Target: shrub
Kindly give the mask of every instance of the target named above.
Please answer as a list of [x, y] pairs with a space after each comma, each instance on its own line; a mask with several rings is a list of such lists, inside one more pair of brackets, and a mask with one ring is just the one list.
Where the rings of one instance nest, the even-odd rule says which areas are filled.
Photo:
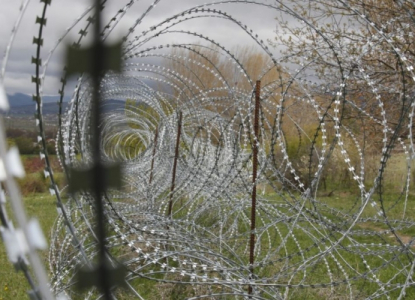
[[30, 138], [22, 136], [21, 136], [14, 138], [14, 141], [19, 150], [20, 154], [32, 154], [35, 152], [35, 148], [36, 148], [33, 141]]
[[[43, 171], [46, 166], [45, 160], [41, 160], [39, 156], [34, 156], [36, 157], [25, 157], [23, 160], [24, 170], [25, 168], [26, 173], [44, 172]], [[49, 156], [49, 161], [51, 165], [52, 170], [55, 172], [61, 172], [62, 170], [61, 166], [57, 157], [55, 156]]]
[[26, 173], [33, 173], [41, 171], [43, 171], [45, 167], [45, 165], [44, 161], [41, 160], [40, 157], [29, 157], [25, 159], [23, 163]]
[[17, 128], [7, 128], [6, 130], [6, 134], [8, 138], [15, 138], [20, 136], [24, 136], [25, 135], [25, 131], [22, 130]]
[[56, 153], [55, 142], [50, 140], [49, 140], [46, 145], [47, 151], [48, 154], [51, 155], [55, 155]]
[[47, 181], [44, 178], [43, 173], [38, 172], [40, 173], [30, 174], [23, 178], [18, 180], [22, 195], [26, 196], [35, 193], [43, 193], [47, 191], [48, 185]]
[[66, 184], [66, 179], [63, 173], [54, 173], [54, 179], [55, 183], [61, 191], [63, 188]]

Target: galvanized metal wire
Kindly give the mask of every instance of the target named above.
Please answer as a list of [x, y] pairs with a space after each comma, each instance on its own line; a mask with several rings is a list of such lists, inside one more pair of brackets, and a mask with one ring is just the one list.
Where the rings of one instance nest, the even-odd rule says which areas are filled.
[[[34, 298], [137, 299], [293, 299], [310, 297], [356, 299], [401, 299], [413, 296], [414, 245], [414, 216], [409, 212], [413, 198], [413, 175], [414, 57], [410, 48], [414, 32], [414, 7], [410, 1], [389, 1], [390, 18], [377, 18], [365, 1], [316, 1], [311, 10], [309, 1], [248, 1], [238, 0], [183, 3], [177, 12], [170, 2], [157, 0], [144, 4], [132, 0], [116, 2], [117, 10], [107, 12], [107, 0], [85, 9], [58, 40], [46, 45], [44, 34], [49, 8], [55, 1], [45, 1], [36, 23], [39, 29], [33, 40], [27, 41], [36, 51], [32, 59], [35, 69], [32, 80], [41, 155], [51, 184], [50, 191], [56, 197], [59, 216], [52, 231], [49, 256], [49, 283], [36, 251], [40, 245], [30, 241], [30, 230], [36, 225], [28, 225], [13, 176], [22, 174], [9, 166], [3, 126], [0, 122], [1, 229], [16, 265], [20, 265], [32, 286]], [[95, 169], [91, 188], [61, 191], [56, 184], [46, 148], [42, 107], [43, 88], [48, 84], [49, 63], [64, 46], [65, 37], [79, 31], [79, 38], [72, 46], [73, 51], [87, 49], [86, 39], [91, 36], [95, 42], [90, 56], [78, 57], [86, 71], [77, 75], [75, 88], [69, 91], [73, 65], [62, 65], [58, 122], [57, 150], [62, 167], [71, 185], [77, 180], [75, 170]], [[109, 42], [120, 24], [128, 24], [129, 29], [122, 37], [122, 74], [109, 70]], [[2, 62], [0, 88], [9, 74], [6, 67], [21, 19], [33, 16], [25, 11], [29, 1], [24, 1]], [[6, 213], [6, 200], [12, 202], [22, 240], [16, 241], [6, 238], [16, 232]], [[104, 175], [115, 162], [121, 165], [121, 189], [113, 188], [111, 176]], [[83, 266], [91, 272], [91, 288], [84, 292], [73, 287], [82, 281]], [[278, 42], [258, 28], [268, 14], [272, 16], [267, 26], [277, 29]], [[238, 48], [225, 29], [232, 28], [253, 50]], [[123, 264], [127, 276], [122, 280], [112, 275]], [[72, 95], [66, 112], [61, 108], [65, 95]], [[246, 19], [240, 17], [242, 8], [255, 12]], [[323, 192], [321, 187], [335, 180], [336, 187]], [[399, 177], [400, 187], [391, 186], [387, 181]], [[164, 10], [164, 18], [154, 21], [152, 15]], [[142, 5], [139, 15], [130, 15], [138, 5]], [[257, 55], [253, 61], [246, 57], [246, 52]], [[25, 255], [30, 257], [31, 268], [27, 268]], [[347, 185], [347, 192], [335, 190]], [[122, 281], [126, 290], [116, 288]]]

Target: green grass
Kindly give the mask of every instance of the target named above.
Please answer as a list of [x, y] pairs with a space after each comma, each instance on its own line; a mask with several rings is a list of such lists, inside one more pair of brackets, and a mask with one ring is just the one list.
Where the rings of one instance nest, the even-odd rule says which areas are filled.
[[[13, 266], [9, 261], [2, 240], [0, 240], [0, 300], [17, 299], [28, 299], [27, 292], [31, 289], [23, 273], [21, 272], [16, 272]], [[55, 203], [56, 201], [54, 197], [47, 194], [36, 194], [24, 198], [24, 203], [28, 217], [34, 217], [38, 219], [44, 234], [49, 241], [49, 234], [57, 215], [56, 207]], [[45, 266], [47, 266], [47, 260], [48, 250], [40, 252]], [[17, 226], [16, 221], [12, 221], [16, 228]], [[9, 218], [12, 215], [9, 209]]]
[[[3, 244], [0, 248], [0, 300], [11, 299], [27, 299], [26, 293], [30, 288], [22, 273], [16, 273], [7, 259]], [[56, 209], [54, 197], [44, 194], [35, 194], [24, 199], [27, 214], [35, 217], [39, 220], [45, 236], [49, 239], [49, 233], [56, 217]], [[182, 287], [176, 284], [164, 284], [142, 279], [136, 279], [133, 284], [142, 294], [150, 299], [157, 299], [153, 295], [158, 294], [158, 299], [181, 299], [179, 294], [185, 294], [190, 295], [191, 289], [187, 286]], [[346, 299], [349, 293], [345, 284], [334, 288], [333, 293], [327, 288], [290, 290], [291, 299]], [[319, 201], [329, 207], [353, 214], [361, 204], [356, 195], [346, 191], [337, 192], [331, 197], [318, 197]], [[287, 253], [295, 253], [299, 251], [298, 245], [304, 250], [317, 241], [308, 234], [319, 236], [313, 228], [306, 228], [307, 224], [299, 221], [297, 226], [302, 226], [306, 231], [295, 227], [293, 232], [297, 239], [297, 245], [291, 237], [286, 240]], [[356, 299], [363, 299], [379, 289], [378, 284], [362, 279], [358, 279], [352, 283], [352, 288], [355, 292]], [[385, 207], [389, 208], [388, 217], [392, 219], [398, 219], [402, 217], [403, 202], [394, 205], [398, 194], [385, 194], [383, 198]], [[308, 283], [316, 283], [327, 282], [328, 279], [326, 265], [320, 262], [313, 267], [308, 269]], [[281, 237], [285, 237], [289, 232], [289, 224], [279, 223], [278, 227], [279, 233], [273, 229], [268, 230], [271, 236], [272, 248], [276, 249], [281, 243]], [[357, 255], [340, 250], [336, 258], [340, 256], [360, 272], [368, 271], [361, 260]], [[257, 270], [259, 276], [269, 277], [284, 271], [283, 263], [275, 263]], [[393, 277], [396, 272], [395, 266], [399, 268], [398, 259], [392, 264], [387, 266], [376, 272], [380, 280], [384, 282]], [[353, 230], [367, 230], [378, 231], [388, 228], [381, 223], [371, 222], [357, 223]], [[328, 265], [332, 271], [334, 280], [345, 280], [343, 273], [339, 271], [337, 264], [330, 256], [326, 256]], [[371, 267], [381, 267], [383, 260], [375, 256], [365, 256]], [[359, 236], [354, 239], [361, 243], [381, 242], [378, 237]], [[324, 211], [324, 206], [319, 206], [319, 212], [329, 219], [336, 220], [337, 216], [328, 210]], [[406, 228], [397, 233], [403, 236], [414, 236], [415, 228]], [[306, 252], [306, 257], [311, 257], [320, 251], [318, 247], [312, 247]], [[287, 256], [285, 249], [275, 252], [272, 260]], [[368, 205], [362, 217], [372, 216], [376, 210]], [[290, 258], [290, 265], [301, 263], [302, 259], [298, 254]], [[211, 220], [205, 216], [199, 220], [201, 226], [211, 226]], [[270, 201], [281, 202], [280, 196], [271, 193], [266, 197]], [[412, 217], [415, 213], [415, 207], [407, 204], [407, 215]], [[126, 292], [121, 292], [118, 299], [128, 299], [131, 295]], [[261, 213], [265, 223], [269, 223], [272, 213], [268, 216], [263, 212]], [[264, 235], [262, 243], [264, 250], [268, 247], [268, 238]], [[302, 272], [298, 272], [292, 283], [301, 281]], [[123, 254], [127, 250], [120, 248], [112, 249], [119, 254]], [[391, 283], [404, 282], [403, 276], [399, 276]], [[332, 232], [332, 240], [339, 238], [341, 233]], [[41, 254], [47, 267], [47, 250]], [[385, 237], [389, 243], [397, 245], [396, 241], [390, 237]], [[279, 211], [289, 215], [288, 208], [280, 207]], [[415, 291], [407, 290], [408, 297], [415, 297]], [[354, 271], [349, 270], [342, 264], [346, 271], [351, 276], [355, 275]], [[410, 195], [408, 200], [411, 204], [415, 200], [415, 196]], [[399, 261], [405, 261], [404, 255], [398, 255]], [[392, 298], [398, 295], [399, 291], [391, 293]], [[284, 283], [287, 279], [282, 277], [278, 283]], [[341, 244], [345, 246], [349, 245], [347, 239]], [[392, 259], [392, 252], [388, 258], [385, 254], [385, 260]], [[243, 245], [247, 241], [238, 241]], [[372, 198], [377, 201], [377, 195]], [[258, 227], [262, 226], [259, 220]], [[311, 210], [311, 204], [307, 207]], [[249, 214], [248, 208], [245, 214]], [[179, 213], [174, 217], [180, 217]], [[326, 244], [320, 244], [323, 248]]]

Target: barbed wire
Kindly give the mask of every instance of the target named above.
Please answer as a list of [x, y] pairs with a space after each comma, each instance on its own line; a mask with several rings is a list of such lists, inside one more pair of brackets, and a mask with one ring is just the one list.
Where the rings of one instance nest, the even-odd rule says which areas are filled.
[[[33, 290], [29, 295], [34, 299], [119, 299], [135, 297], [139, 299], [294, 299], [311, 297], [355, 299], [400, 299], [413, 297], [414, 239], [412, 233], [415, 223], [412, 212], [413, 177], [414, 56], [410, 49], [414, 33], [413, 4], [409, 1], [387, 1], [376, 4], [365, 1], [248, 1], [238, 0], [183, 3], [183, 8], [171, 13], [171, 2], [147, 1], [136, 18], [128, 18], [138, 5], [138, 1], [117, 1], [118, 9], [109, 11], [107, 1], [98, 1], [76, 18], [56, 41], [46, 43], [45, 27], [52, 0], [42, 0], [42, 11], [36, 19], [38, 33], [28, 43], [37, 49], [30, 63], [35, 64], [34, 85], [35, 116], [46, 176], [50, 179], [50, 193], [56, 197], [59, 215], [52, 230], [48, 258], [50, 275], [48, 280], [36, 250], [47, 247], [36, 221], [28, 222], [14, 177], [25, 176], [16, 149], [7, 150], [3, 122], [0, 114], [0, 211], [2, 236], [10, 261], [23, 271]], [[42, 108], [43, 91], [48, 84], [49, 64], [64, 46], [68, 57], [57, 92], [60, 96], [56, 150], [69, 184], [69, 189], [60, 190], [56, 183], [46, 146]], [[26, 9], [29, 2], [23, 0], [2, 63], [0, 82], [0, 109], [9, 110], [4, 86], [13, 43], [21, 21], [31, 16]], [[127, 24], [129, 29], [114, 47], [107, 44], [118, 27]], [[69, 48], [63, 43], [74, 30], [80, 30], [78, 40]], [[14, 227], [5, 210], [10, 201], [18, 227]], [[260, 31], [262, 27], [277, 28], [276, 40]], [[72, 94], [68, 109], [63, 112], [64, 95]], [[150, 24], [157, 11], [166, 11], [164, 16]], [[78, 73], [74, 91], [67, 83]], [[256, 13], [241, 17], [241, 12], [248, 9]], [[95, 41], [88, 49], [87, 37]], [[53, 46], [44, 52], [45, 44]], [[272, 16], [266, 25], [265, 16]], [[123, 284], [126, 290], [115, 289]]]

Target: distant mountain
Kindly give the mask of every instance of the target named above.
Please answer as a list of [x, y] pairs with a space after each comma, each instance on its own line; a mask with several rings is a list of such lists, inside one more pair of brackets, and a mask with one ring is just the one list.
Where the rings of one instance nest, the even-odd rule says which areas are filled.
[[[34, 104], [33, 102], [29, 105], [11, 106], [9, 112], [8, 110], [8, 115], [34, 115], [35, 111], [35, 102]], [[55, 114], [57, 115], [59, 110], [59, 106], [55, 103], [43, 103], [42, 108], [42, 112], [44, 115]], [[63, 102], [62, 107], [62, 111], [64, 112], [68, 105], [68, 102]]]
[[[20, 93], [16, 93], [12, 95], [7, 94], [10, 106], [10, 110], [5, 114], [14, 115], [33, 115], [35, 112], [35, 103], [33, 100], [32, 96], [26, 94]], [[42, 96], [43, 110], [43, 114], [58, 114], [58, 107], [57, 103], [61, 97], [57, 95], [55, 96]], [[64, 110], [68, 105], [69, 97], [64, 97], [63, 108]]]
[[19, 106], [23, 106], [33, 104], [33, 101], [31, 96], [24, 94], [20, 93], [16, 93], [13, 95], [7, 95], [9, 102], [10, 106], [12, 107]]
[[[33, 115], [35, 112], [35, 104], [33, 101], [28, 105], [17, 105], [11, 106], [7, 114], [10, 115]], [[125, 101], [119, 100], [109, 99], [111, 100], [106, 100], [102, 102], [102, 112], [105, 113], [117, 111], [122, 111], [125, 106]], [[53, 114], [57, 115], [59, 107], [55, 101], [51, 103], [43, 103], [42, 108], [42, 113], [45, 115], [51, 115]], [[63, 102], [62, 107], [62, 111], [65, 112], [69, 104], [68, 102]]]
[[[10, 110], [5, 114], [12, 115], [33, 115], [35, 112], [35, 103], [32, 99], [32, 96], [26, 94], [20, 93], [16, 93], [13, 95], [8, 95], [8, 99], [10, 104]], [[58, 110], [59, 108], [57, 104], [59, 100], [59, 96], [44, 96], [42, 99], [42, 111], [44, 115], [53, 114], [58, 114]], [[123, 110], [125, 106], [125, 101], [116, 99], [107, 99], [102, 102], [102, 110], [104, 113], [111, 112], [118, 110]], [[68, 105], [69, 97], [65, 97], [62, 106], [64, 113]]]
[[[33, 105], [34, 105], [34, 102], [32, 96], [30, 95], [25, 94], [21, 93], [16, 93], [12, 95], [7, 94], [9, 102], [11, 108], [20, 106]], [[61, 97], [58, 95], [54, 96], [44, 96], [42, 97], [42, 101], [44, 104], [49, 103], [57, 103]], [[68, 102], [70, 97], [69, 97], [64, 97], [64, 102]]]

